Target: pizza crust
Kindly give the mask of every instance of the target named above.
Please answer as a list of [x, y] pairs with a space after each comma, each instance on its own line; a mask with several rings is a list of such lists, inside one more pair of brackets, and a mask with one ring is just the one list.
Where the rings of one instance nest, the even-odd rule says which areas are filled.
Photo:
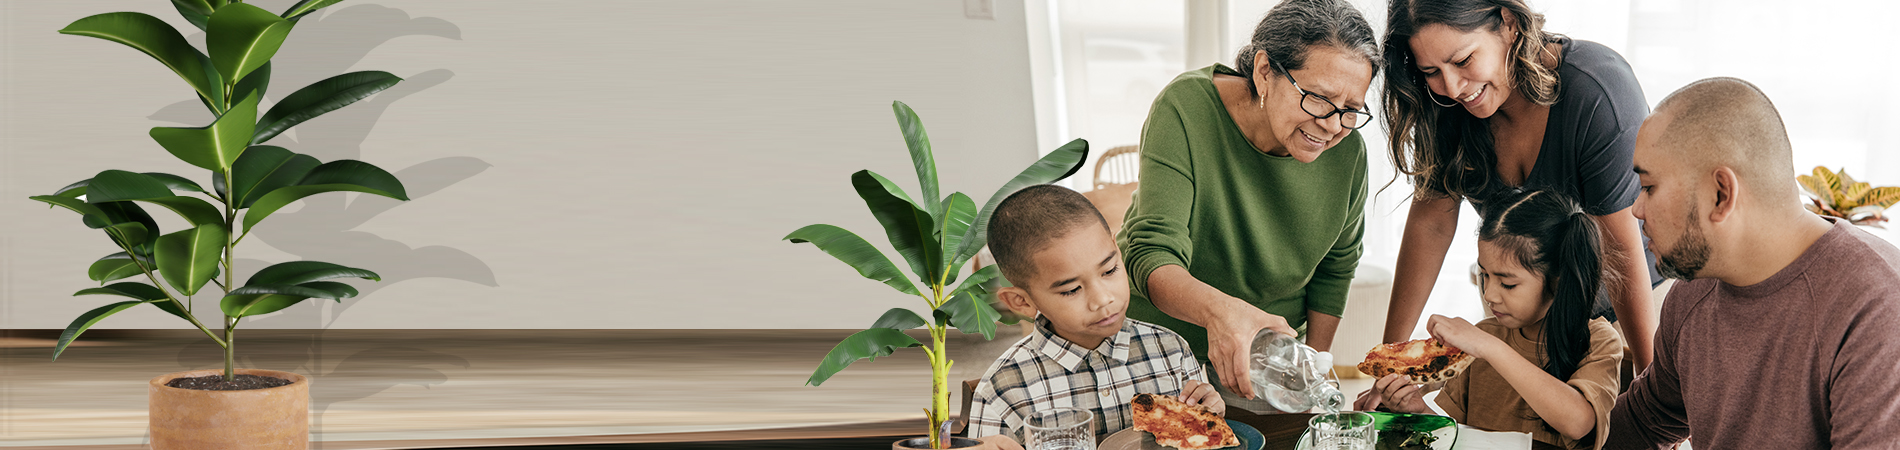
[[1422, 339], [1404, 342], [1378, 345], [1369, 351], [1364, 362], [1357, 366], [1361, 372], [1374, 377], [1382, 377], [1392, 374], [1404, 374], [1416, 383], [1429, 383], [1449, 380], [1467, 368], [1475, 357], [1456, 348], [1444, 344], [1435, 339]]
[[1134, 429], [1152, 434], [1158, 444], [1184, 450], [1209, 450], [1237, 446], [1241, 442], [1220, 415], [1203, 407], [1190, 406], [1170, 396], [1140, 393], [1131, 401]]

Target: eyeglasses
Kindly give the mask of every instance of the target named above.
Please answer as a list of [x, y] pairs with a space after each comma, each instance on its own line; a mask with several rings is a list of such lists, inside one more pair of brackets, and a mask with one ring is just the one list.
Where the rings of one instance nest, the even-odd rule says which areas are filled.
[[1343, 127], [1351, 129], [1359, 129], [1371, 122], [1372, 114], [1363, 110], [1339, 108], [1325, 96], [1305, 90], [1299, 86], [1296, 80], [1276, 61], [1272, 61], [1273, 66], [1280, 72], [1285, 75], [1293, 86], [1302, 93], [1301, 109], [1308, 114], [1316, 119], [1325, 119], [1336, 115], [1340, 115], [1340, 122]]

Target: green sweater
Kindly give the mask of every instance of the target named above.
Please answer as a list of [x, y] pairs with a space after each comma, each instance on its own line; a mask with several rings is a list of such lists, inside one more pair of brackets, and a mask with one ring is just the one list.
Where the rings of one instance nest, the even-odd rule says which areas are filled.
[[1132, 285], [1127, 317], [1167, 327], [1185, 337], [1201, 360], [1207, 358], [1207, 337], [1204, 328], [1164, 314], [1146, 297], [1149, 274], [1166, 265], [1180, 265], [1200, 281], [1288, 321], [1290, 325], [1304, 333], [1308, 310], [1335, 316], [1342, 315], [1351, 281], [1362, 252], [1363, 214], [1367, 193], [1367, 154], [1362, 136], [1355, 131], [1311, 163], [1266, 154], [1250, 144], [1227, 112], [1213, 83], [1214, 73], [1237, 75], [1233, 69], [1219, 64], [1180, 75], [1167, 86], [1153, 104], [1141, 138], [1140, 184], [1117, 239], [1123, 252]]

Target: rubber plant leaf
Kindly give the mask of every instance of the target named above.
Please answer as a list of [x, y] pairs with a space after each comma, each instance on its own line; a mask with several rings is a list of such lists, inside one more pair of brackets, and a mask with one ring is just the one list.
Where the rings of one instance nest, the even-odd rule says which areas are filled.
[[283, 285], [297, 285], [322, 280], [341, 278], [359, 278], [380, 282], [380, 276], [374, 272], [358, 268], [353, 268], [331, 263], [318, 261], [291, 261], [272, 265], [259, 271], [246, 281], [246, 286]]
[[140, 261], [144, 262], [146, 266], [156, 268], [155, 264], [148, 258], [142, 258], [138, 261], [133, 260], [131, 256], [124, 252], [117, 252], [97, 260], [88, 268], [88, 276], [91, 280], [100, 282], [102, 286], [107, 282], [118, 280], [142, 274], [143, 270], [139, 266]]
[[185, 196], [170, 196], [165, 197], [141, 199], [137, 201], [155, 204], [166, 208], [176, 213], [189, 222], [192, 226], [215, 225], [223, 226], [223, 213], [216, 207], [205, 201], [195, 197]]
[[133, 282], [122, 282], [103, 287], [86, 289], [76, 292], [73, 296], [90, 295], [115, 295], [147, 301], [153, 305], [168, 313], [181, 318], [192, 320], [188, 312], [184, 310], [163, 291], [158, 288], [148, 284]]
[[1066, 178], [1080, 170], [1088, 152], [1088, 143], [1082, 139], [1076, 139], [1047, 154], [1014, 177], [995, 192], [977, 214], [975, 221], [965, 233], [950, 266], [951, 270], [957, 270], [987, 244], [987, 231], [989, 219], [996, 206], [1010, 194], [1029, 186], [1049, 183]]
[[195, 295], [211, 278], [217, 269], [225, 245], [229, 243], [228, 233], [221, 225], [213, 223], [164, 235], [158, 239], [155, 257], [162, 278], [178, 292], [186, 296]]
[[932, 215], [918, 206], [904, 194], [901, 188], [882, 176], [868, 170], [860, 170], [851, 176], [853, 186], [868, 208], [883, 228], [892, 247], [908, 262], [913, 273], [924, 283], [934, 285], [938, 280], [941, 245], [935, 238], [938, 233]]
[[906, 330], [924, 326], [928, 323], [913, 311], [905, 308], [891, 308], [875, 321], [871, 328], [886, 328], [900, 330]]
[[81, 214], [90, 228], [100, 228], [104, 227], [90, 227], [91, 223], [98, 222], [102, 223], [108, 220], [106, 214], [99, 208], [86, 202], [73, 198], [60, 195], [42, 195], [29, 197], [29, 199], [47, 203], [52, 206], [63, 207], [77, 213]]
[[935, 212], [940, 210], [939, 199], [939, 181], [931, 143], [918, 115], [906, 104], [900, 101], [893, 101], [893, 110], [908, 148], [919, 182], [920, 194], [927, 203], [920, 206], [927, 212]]
[[282, 187], [268, 192], [253, 203], [244, 215], [243, 223], [246, 234], [257, 224], [274, 212], [291, 203], [311, 195], [330, 192], [358, 192], [378, 195], [404, 201], [408, 200], [404, 187], [394, 176], [380, 168], [365, 162], [353, 160], [339, 160], [323, 164], [313, 169], [295, 186]]
[[157, 178], [142, 174], [118, 170], [104, 170], [91, 179], [87, 187], [87, 202], [95, 204], [173, 196], [173, 192], [167, 184]]
[[80, 315], [64, 330], [56, 344], [53, 354], [53, 360], [57, 360], [58, 356], [78, 337], [84, 332], [105, 318], [145, 302], [135, 300], [115, 303], [96, 308]]
[[174, 156], [192, 165], [219, 173], [225, 173], [247, 147], [253, 130], [259, 96], [253, 93], [219, 117], [214, 123], [205, 127], [195, 128], [158, 127], [150, 129], [150, 136]]
[[248, 3], [234, 3], [219, 8], [210, 16], [206, 33], [206, 43], [209, 56], [221, 78], [229, 82], [240, 80], [269, 61], [280, 48], [294, 24], [274, 14]]
[[890, 355], [900, 348], [913, 347], [923, 347], [922, 343], [898, 330], [887, 328], [872, 328], [855, 333], [848, 337], [835, 346], [826, 356], [806, 384], [813, 386], [819, 386], [829, 378], [858, 360], [871, 359]]
[[301, 0], [283, 13], [281, 17], [294, 21], [299, 19], [303, 16], [322, 8], [338, 3], [343, 0]]
[[285, 97], [266, 112], [258, 121], [251, 140], [253, 145], [268, 141], [290, 128], [328, 112], [344, 107], [397, 84], [403, 80], [387, 72], [377, 71], [362, 71], [343, 74], [313, 83]]
[[852, 267], [863, 277], [886, 284], [903, 293], [921, 296], [920, 292], [884, 254], [862, 238], [851, 232], [832, 225], [822, 224], [814, 224], [799, 229], [782, 238], [793, 243], [812, 243], [821, 250]]
[[[311, 298], [320, 298], [338, 300], [355, 296], [357, 291], [341, 283], [327, 282], [314, 282], [327, 284], [314, 286], [300, 285], [251, 285], [232, 290], [231, 294], [235, 295], [258, 294], [275, 294]], [[342, 286], [348, 289], [335, 289], [336, 286]]]
[[280, 147], [259, 145], [247, 149], [233, 165], [231, 175], [235, 186], [231, 188], [232, 205], [238, 208], [248, 208], [265, 194], [284, 187], [295, 185], [322, 163], [307, 155], [295, 153]]
[[171, 174], [156, 172], [145, 172], [143, 174], [154, 178], [165, 184], [168, 188], [174, 191], [205, 192], [201, 186], [187, 178], [180, 176]]
[[133, 12], [113, 12], [86, 17], [73, 22], [58, 32], [64, 34], [93, 37], [124, 44], [150, 56], [162, 63], [190, 85], [202, 99], [211, 99], [214, 91], [223, 88], [210, 82], [205, 72], [207, 57], [190, 44], [174, 27], [160, 19], [146, 14]]
[[310, 298], [301, 296], [278, 294], [236, 294], [223, 297], [220, 302], [220, 308], [228, 317], [239, 318], [249, 316], [266, 314], [282, 310]]
[[148, 240], [153, 231], [142, 224], [135, 222], [124, 222], [105, 227], [104, 230], [113, 241], [119, 246], [131, 249], [133, 253], [143, 256], [151, 254], [151, 247]]

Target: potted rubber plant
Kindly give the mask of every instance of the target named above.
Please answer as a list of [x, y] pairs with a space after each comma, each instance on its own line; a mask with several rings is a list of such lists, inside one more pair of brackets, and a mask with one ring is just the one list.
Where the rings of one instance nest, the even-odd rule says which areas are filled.
[[[324, 161], [265, 143], [292, 127], [396, 85], [402, 79], [382, 71], [344, 73], [304, 87], [261, 109], [273, 70], [271, 60], [301, 17], [341, 0], [301, 0], [279, 15], [246, 3], [223, 0], [170, 0], [171, 7], [204, 33], [205, 50], [196, 49], [176, 28], [153, 16], [136, 12], [112, 12], [79, 19], [58, 32], [121, 43], [154, 58], [179, 76], [216, 119], [202, 127], [155, 127], [148, 135], [174, 157], [208, 172], [208, 187], [188, 177], [164, 173], [109, 169], [49, 194], [29, 198], [79, 213], [83, 225], [103, 232], [115, 250], [87, 267], [87, 276], [101, 286], [80, 290], [74, 295], [104, 295], [130, 298], [84, 312], [63, 331], [52, 353], [55, 361], [80, 334], [114, 314], [146, 304], [187, 321], [223, 349], [223, 370], [180, 371], [150, 380], [150, 440], [153, 449], [245, 448], [250, 449], [302, 449], [308, 446], [309, 380], [291, 372], [236, 368], [237, 329], [243, 318], [279, 311], [309, 299], [341, 300], [359, 294], [356, 289], [335, 279], [381, 279], [370, 270], [317, 261], [289, 261], [262, 268], [242, 282], [234, 278], [237, 245], [275, 211], [308, 196], [330, 192], [358, 192], [407, 201], [402, 182], [378, 166], [355, 160]], [[152, 205], [171, 211], [190, 226], [166, 233], [146, 209]], [[206, 298], [210, 309], [196, 310], [194, 301]]]
[[[987, 225], [992, 210], [1009, 194], [1023, 188], [1066, 178], [1080, 169], [1087, 153], [1087, 142], [1078, 138], [1041, 158], [998, 189], [979, 210], [969, 196], [958, 191], [940, 199], [937, 172], [930, 142], [918, 115], [903, 102], [893, 102], [893, 109], [916, 171], [920, 190], [919, 202], [883, 176], [865, 169], [851, 175], [852, 185], [884, 230], [887, 238], [925, 288], [921, 290], [893, 261], [859, 235], [833, 225], [817, 224], [801, 228], [782, 238], [793, 243], [810, 243], [855, 269], [860, 275], [885, 284], [903, 294], [921, 298], [932, 319], [928, 320], [907, 308], [890, 308], [867, 329], [850, 335], [830, 350], [806, 383], [815, 387], [856, 361], [890, 355], [900, 348], [919, 347], [927, 354], [932, 370], [931, 406], [925, 409], [929, 430], [926, 438], [899, 440], [893, 448], [953, 448], [945, 431], [949, 418], [947, 377], [953, 362], [945, 351], [948, 328], [953, 326], [965, 333], [981, 333], [986, 339], [993, 338], [1000, 314], [992, 305], [994, 294], [984, 283], [1000, 279], [997, 265], [985, 266], [958, 282], [960, 269], [987, 244]], [[902, 331], [919, 327], [927, 328], [931, 342], [920, 342]], [[957, 447], [975, 446], [976, 440], [957, 438]]]

